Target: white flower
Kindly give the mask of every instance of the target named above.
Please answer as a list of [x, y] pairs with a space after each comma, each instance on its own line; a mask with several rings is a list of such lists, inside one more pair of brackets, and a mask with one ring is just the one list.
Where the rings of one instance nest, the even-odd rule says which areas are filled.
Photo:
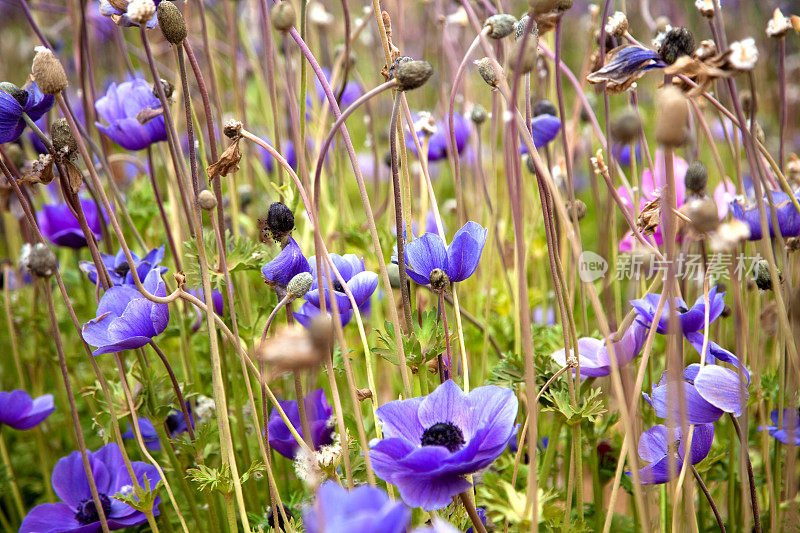
[[729, 62], [732, 67], [738, 70], [745, 71], [753, 69], [758, 59], [758, 51], [753, 38], [747, 38], [742, 40], [731, 43], [730, 50]]
[[773, 13], [773, 17], [768, 23], [766, 30], [766, 34], [770, 37], [777, 38], [784, 37], [792, 27], [791, 23], [789, 18], [783, 15], [779, 8], [776, 8]]
[[604, 30], [610, 35], [617, 37], [621, 37], [627, 32], [629, 25], [626, 15], [622, 11], [618, 11], [609, 17]]
[[132, 0], [128, 5], [126, 14], [131, 21], [138, 24], [148, 23], [152, 19], [156, 12], [156, 7], [153, 0]]

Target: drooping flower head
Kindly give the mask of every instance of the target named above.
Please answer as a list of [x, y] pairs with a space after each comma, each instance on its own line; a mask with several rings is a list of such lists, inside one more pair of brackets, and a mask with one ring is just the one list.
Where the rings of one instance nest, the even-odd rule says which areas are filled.
[[[149, 418], [139, 417], [138, 422], [141, 435], [147, 449], [157, 451], [161, 450], [161, 442], [152, 421]], [[167, 435], [172, 438], [189, 431], [182, 411], [175, 410], [167, 416], [164, 422], [166, 429]], [[187, 402], [186, 406], [188, 410], [190, 421], [193, 429], [195, 426], [195, 420], [189, 402]], [[135, 434], [132, 427], [121, 436], [125, 439], [135, 439]]]
[[[23, 533], [78, 533], [100, 531], [101, 526], [98, 511], [94, 502], [80, 452], [75, 451], [59, 460], [52, 473], [52, 487], [62, 502], [41, 504], [33, 508], [24, 519], [19, 531]], [[110, 443], [94, 452], [86, 450], [101, 504], [110, 530], [116, 530], [136, 526], [146, 522], [146, 515], [115, 498], [115, 494], [130, 494], [133, 489], [133, 483], [117, 443]], [[140, 486], [145, 486], [145, 476], [152, 490], [161, 479], [156, 467], [142, 462], [134, 461], [131, 465]], [[159, 514], [158, 505], [161, 498], [156, 498], [153, 510], [155, 517]]]
[[[82, 325], [82, 334], [85, 341], [89, 344], [98, 348], [92, 354], [99, 355], [129, 349], [135, 349], [144, 346], [165, 330], [169, 320], [168, 304], [155, 303], [144, 297], [134, 286], [122, 285], [112, 287], [103, 294], [97, 308], [97, 317]], [[156, 296], [166, 296], [166, 288], [158, 270], [151, 270], [143, 282], [144, 289]]]
[[438, 234], [426, 233], [421, 237], [410, 242], [405, 249], [405, 256], [408, 274], [411, 279], [422, 285], [427, 285], [431, 283], [431, 273], [437, 269], [443, 272], [451, 282], [463, 281], [472, 275], [477, 268], [487, 235], [487, 230], [475, 222], [469, 221], [460, 229], [456, 232], [450, 245], [446, 246]]
[[36, 426], [46, 419], [55, 409], [52, 394], [47, 394], [34, 399], [24, 390], [19, 389], [10, 392], [0, 391], [0, 429], [5, 425], [18, 430], [27, 430]]
[[608, 51], [603, 67], [587, 76], [586, 80], [593, 84], [606, 82], [606, 88], [612, 93], [619, 93], [628, 89], [649, 70], [657, 68], [664, 68], [666, 64], [661, 59], [657, 52], [637, 45], [623, 45]]
[[27, 114], [33, 121], [37, 121], [53, 106], [54, 100], [53, 95], [44, 95], [34, 81], [22, 88], [17, 87], [10, 83], [0, 83], [0, 144], [15, 141], [22, 133], [26, 124], [23, 118], [23, 114]]
[[327, 481], [320, 486], [315, 503], [304, 510], [303, 520], [306, 533], [340, 532], [379, 533], [404, 533], [411, 522], [411, 511], [400, 502], [393, 502], [382, 489], [365, 485], [349, 490], [332, 481]]
[[440, 509], [449, 504], [454, 496], [470, 488], [472, 484], [463, 477], [488, 466], [504, 451], [514, 435], [518, 402], [512, 390], [493, 386], [478, 387], [466, 394], [452, 381], [448, 380], [427, 396], [389, 402], [378, 408], [377, 415], [383, 426], [384, 438], [371, 445], [370, 456], [376, 475], [397, 487], [404, 502], [411, 507], [421, 507], [426, 510]]
[[[788, 195], [781, 191], [771, 191], [778, 224], [778, 230], [783, 237], [795, 237], [800, 235], [800, 214]], [[746, 205], [737, 198], [730, 203], [731, 214], [734, 218], [744, 222], [750, 230], [750, 236], [748, 240], [753, 241], [760, 240], [763, 234], [758, 206], [754, 204]], [[777, 233], [774, 227], [772, 212], [769, 200], [765, 196], [764, 203], [770, 237], [774, 237]]]
[[791, 409], [787, 408], [783, 410], [783, 420], [782, 425], [779, 420], [779, 410], [771, 410], [770, 417], [772, 424], [765, 426], [759, 426], [759, 431], [768, 431], [769, 435], [773, 437], [783, 444], [796, 446], [800, 446], [800, 415], [797, 409]]
[[[423, 135], [428, 137], [428, 162], [436, 162], [447, 158], [450, 141], [450, 132], [448, 120], [434, 121], [429, 113], [414, 113], [412, 116], [414, 120], [414, 127], [421, 144]], [[456, 143], [456, 152], [460, 155], [467, 145], [471, 131], [471, 121], [457, 112], [453, 114], [453, 127]], [[411, 132], [406, 132], [405, 139], [406, 148], [419, 157]]]
[[[606, 341], [588, 337], [578, 338], [578, 363], [580, 367], [580, 377], [602, 377], [611, 374], [612, 363]], [[637, 356], [643, 345], [648, 329], [635, 320], [620, 340], [612, 343], [618, 366], [623, 366]], [[562, 367], [567, 365], [566, 350], [563, 348], [555, 352], [550, 356]], [[570, 353], [575, 353], [573, 348]]]
[[[670, 314], [674, 308], [680, 331], [685, 335], [700, 331], [704, 328], [705, 312], [705, 295], [700, 295], [690, 309], [682, 298], [674, 297], [671, 302], [665, 302], [657, 327], [657, 332], [663, 334], [668, 333], [670, 324]], [[632, 300], [631, 304], [638, 315], [637, 320], [648, 327], [652, 324], [661, 294], [648, 294], [640, 299]], [[725, 308], [724, 299], [725, 292], [718, 293], [716, 285], [709, 290], [709, 324], [721, 315]]]
[[285, 288], [293, 277], [298, 274], [312, 271], [308, 261], [305, 257], [296, 241], [289, 236], [287, 245], [282, 249], [280, 253], [262, 268], [262, 276], [265, 282], [269, 285], [276, 285]]
[[[306, 415], [315, 449], [317, 450], [334, 442], [334, 429], [331, 423], [333, 409], [328, 403], [323, 389], [319, 389], [310, 393], [303, 399]], [[299, 445], [276, 410], [273, 410], [270, 415], [268, 426], [270, 446], [285, 457], [293, 460], [298, 451]], [[304, 438], [297, 400], [278, 402], [299, 434]]]
[[[134, 284], [131, 268], [122, 249], [115, 255], [101, 254], [101, 258], [108, 272], [112, 285]], [[144, 280], [151, 270], [158, 270], [162, 275], [169, 269], [159, 265], [164, 257], [164, 245], [160, 247], [153, 249], [143, 258], [131, 252], [134, 263], [133, 267], [137, 270], [139, 280]], [[98, 284], [97, 267], [92, 261], [81, 261], [80, 267], [92, 283]]]
[[[65, 202], [53, 204], [45, 204], [36, 213], [37, 222], [44, 236], [53, 244], [57, 246], [63, 246], [76, 249], [88, 246], [84, 234], [77, 219]], [[102, 237], [102, 228], [108, 219], [107, 213], [103, 207], [98, 212], [97, 204], [91, 199], [81, 197], [80, 201], [87, 225], [94, 235], [95, 239], [99, 241]]]
[[98, 114], [108, 125], [96, 121], [96, 127], [113, 141], [126, 150], [141, 150], [157, 142], [168, 140], [163, 116], [159, 115], [149, 120], [145, 124], [141, 124], [137, 118], [139, 113], [147, 109], [157, 109], [161, 107], [159, 100], [154, 96], [152, 86], [141, 77], [118, 84], [113, 83], [108, 87], [106, 94], [96, 101], [95, 106]]
[[[642, 433], [639, 443], [638, 452], [641, 459], [650, 463], [639, 471], [640, 480], [642, 484], [663, 484], [676, 477], [681, 470], [685, 456], [685, 446], [680, 427], [673, 428], [673, 439], [669, 439], [669, 432], [667, 426], [660, 424]], [[713, 441], [714, 433], [714, 427], [712, 423], [694, 425], [692, 430], [690, 459], [692, 465], [699, 463], [708, 455]], [[674, 464], [674, 470], [670, 471], [670, 463]], [[677, 450], [674, 443], [678, 443]]]

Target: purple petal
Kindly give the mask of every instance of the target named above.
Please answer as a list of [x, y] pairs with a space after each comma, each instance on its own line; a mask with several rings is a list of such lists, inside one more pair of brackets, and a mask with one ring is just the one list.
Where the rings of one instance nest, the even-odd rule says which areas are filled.
[[[61, 458], [57, 463], [52, 472], [52, 485], [55, 492], [62, 501], [74, 508], [83, 500], [92, 498], [81, 454], [79, 451], [74, 451], [68, 456]], [[110, 475], [106, 465], [92, 456], [91, 452], [87, 451], [92, 469], [92, 474], [99, 492], [107, 492], [110, 480]]]
[[447, 251], [446, 271], [451, 282], [461, 281], [471, 276], [477, 268], [487, 235], [487, 230], [475, 222], [469, 221], [456, 233]]
[[387, 403], [379, 407], [376, 411], [378, 417], [382, 424], [385, 439], [400, 438], [405, 439], [415, 444], [419, 445], [421, 436], [425, 428], [420, 423], [418, 417], [418, 411], [423, 399], [420, 397], [404, 400], [398, 400]]
[[447, 380], [436, 388], [433, 392], [424, 398], [419, 407], [418, 415], [420, 424], [426, 428], [440, 422], [450, 422], [462, 429], [472, 425], [469, 418], [470, 414], [468, 395], [452, 380]]
[[731, 413], [738, 417], [747, 403], [749, 394], [736, 373], [728, 369], [715, 365], [705, 365], [699, 371], [694, 381], [694, 385], [700, 395], [709, 403], [720, 410]]
[[[437, 268], [445, 270], [447, 266], [447, 251], [440, 237], [437, 235], [427, 233], [421, 237], [412, 241], [406, 246], [405, 251], [406, 261], [409, 271], [413, 270], [419, 277], [415, 277], [415, 281], [421, 284], [428, 284], [431, 271]], [[418, 281], [424, 278], [424, 283]]]
[[40, 397], [34, 400], [29, 411], [12, 426], [19, 430], [26, 430], [34, 427], [38, 425], [50, 415], [55, 409], [53, 395], [48, 394]]

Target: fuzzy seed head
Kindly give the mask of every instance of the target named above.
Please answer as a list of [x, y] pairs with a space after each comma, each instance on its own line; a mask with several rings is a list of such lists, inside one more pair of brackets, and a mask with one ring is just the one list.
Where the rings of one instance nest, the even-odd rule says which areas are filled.
[[287, 286], [287, 294], [295, 298], [303, 297], [311, 287], [313, 280], [313, 276], [308, 272], [301, 272], [293, 277], [289, 282]]
[[659, 90], [656, 97], [656, 106], [657, 110], [655, 135], [658, 142], [664, 146], [671, 147], [676, 147], [685, 143], [688, 138], [689, 112], [689, 107], [685, 96], [677, 87], [670, 85]]
[[487, 120], [488, 116], [486, 109], [482, 105], [476, 104], [472, 109], [470, 114], [470, 118], [475, 125], [479, 125], [483, 123]]
[[131, 21], [137, 24], [145, 24], [151, 20], [156, 13], [156, 7], [153, 0], [132, 0], [128, 5], [126, 14]]
[[394, 75], [399, 87], [403, 91], [407, 91], [415, 89], [424, 85], [433, 74], [433, 67], [428, 61], [413, 60], [404, 62], [397, 66]]
[[36, 53], [32, 65], [32, 73], [35, 80], [41, 91], [45, 94], [51, 95], [58, 93], [63, 90], [68, 86], [68, 80], [63, 66], [60, 61], [53, 53], [50, 49], [38, 45], [35, 49]]
[[294, 8], [290, 2], [286, 1], [282, 1], [282, 2], [275, 4], [270, 11], [271, 22], [273, 27], [278, 30], [286, 32], [294, 26], [296, 21], [296, 16]]
[[641, 120], [639, 115], [634, 109], [628, 108], [616, 114], [611, 123], [611, 133], [614, 140], [622, 144], [629, 144], [638, 138], [641, 132]]
[[517, 21], [515, 17], [509, 14], [498, 14], [490, 16], [485, 22], [483, 26], [489, 28], [488, 36], [493, 39], [502, 39], [514, 32], [514, 26]]
[[698, 195], [703, 194], [707, 185], [708, 173], [706, 166], [701, 161], [693, 161], [688, 168], [684, 178], [686, 189]]
[[217, 205], [217, 201], [215, 196], [213, 192], [207, 189], [203, 189], [198, 195], [198, 203], [201, 208], [206, 211], [210, 211], [214, 209]]
[[658, 50], [659, 55], [666, 63], [671, 65], [680, 57], [686, 55], [691, 55], [695, 49], [695, 42], [692, 34], [686, 27], [673, 27], [666, 32]]
[[185, 20], [180, 10], [173, 1], [163, 1], [159, 3], [157, 10], [157, 16], [160, 28], [166, 40], [173, 44], [181, 44], [187, 36], [187, 29]]
[[32, 246], [29, 244], [24, 245], [21, 256], [20, 261], [23, 267], [27, 269], [36, 276], [44, 278], [48, 278], [52, 276], [58, 268], [58, 262], [56, 256], [48, 246], [42, 243], [38, 243]]
[[474, 62], [481, 77], [491, 88], [496, 88], [498, 83], [498, 77], [491, 60], [487, 56]]

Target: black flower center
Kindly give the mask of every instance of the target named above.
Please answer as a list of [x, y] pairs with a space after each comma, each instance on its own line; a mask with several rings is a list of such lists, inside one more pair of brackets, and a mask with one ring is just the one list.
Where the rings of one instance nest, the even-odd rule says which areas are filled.
[[122, 277], [126, 276], [130, 270], [130, 266], [128, 262], [127, 261], [117, 266], [114, 270], [115, 273]]
[[421, 444], [424, 446], [434, 445], [443, 446], [452, 452], [459, 450], [465, 443], [465, 441], [462, 430], [457, 426], [450, 422], [439, 422], [428, 428], [422, 433]]
[[334, 291], [341, 292], [345, 292], [343, 286], [338, 279], [334, 279], [332, 285]]
[[688, 312], [690, 310], [684, 306], [680, 306], [676, 309], [682, 314], [684, 314]]
[[[275, 528], [276, 515], [277, 513], [277, 524], [282, 530], [284, 527], [284, 523], [283, 514], [279, 512], [275, 513], [272, 508], [270, 508], [268, 514], [267, 520], [268, 524], [271, 528]], [[283, 509], [288, 520], [293, 520], [293, 515], [289, 508], [283, 505]]]
[[[75, 516], [76, 520], [80, 522], [83, 525], [87, 525], [100, 521], [99, 515], [94, 500], [90, 498], [82, 500], [78, 505]], [[111, 508], [111, 500], [104, 494], [98, 494], [105, 515], [107, 518]]]

